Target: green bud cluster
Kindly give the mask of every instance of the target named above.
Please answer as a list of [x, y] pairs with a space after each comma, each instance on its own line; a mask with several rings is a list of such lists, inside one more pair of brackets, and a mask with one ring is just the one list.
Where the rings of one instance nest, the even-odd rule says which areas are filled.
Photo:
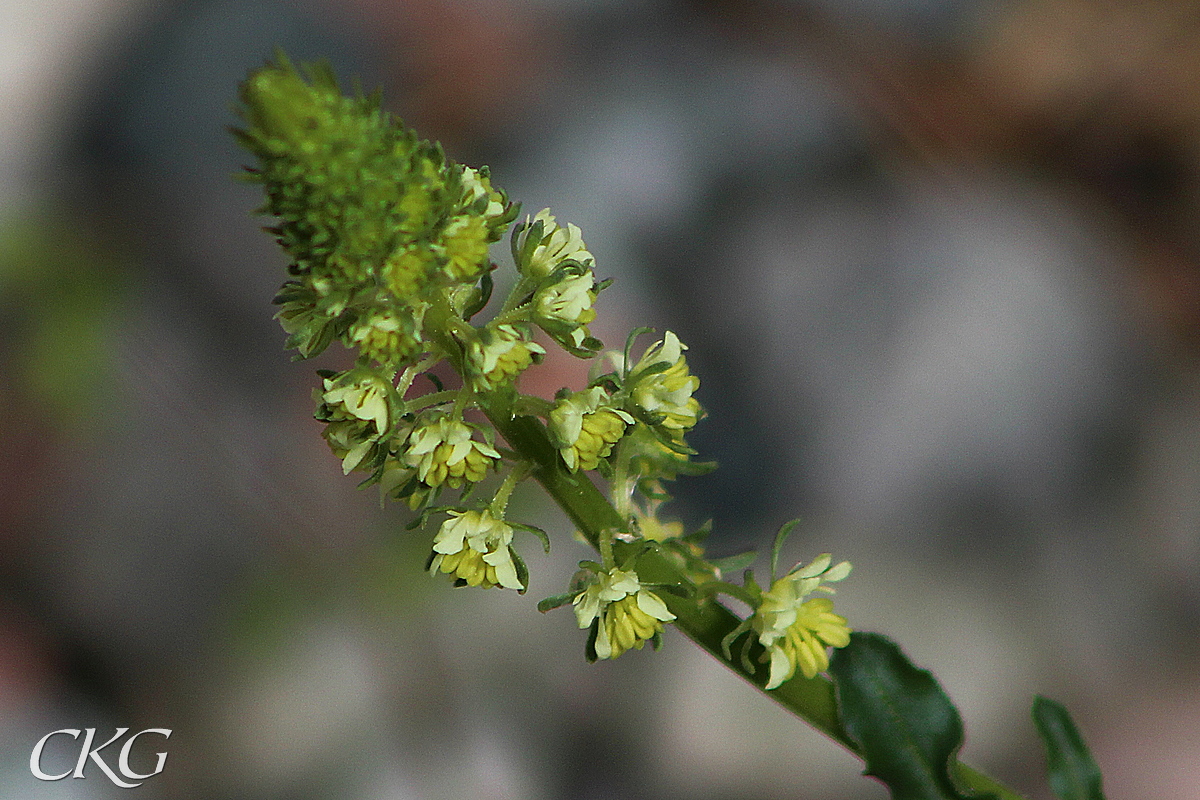
[[492, 189], [488, 175], [448, 161], [439, 146], [421, 140], [381, 109], [379, 95], [343, 97], [328, 66], [308, 66], [307, 79], [281, 55], [276, 64], [254, 72], [241, 87], [246, 128], [236, 132], [243, 145], [259, 158], [260, 166], [248, 172], [248, 179], [262, 183], [268, 201], [261, 210], [279, 220], [269, 230], [293, 260], [290, 280], [277, 297], [281, 322], [302, 357], [317, 355], [336, 339], [383, 365], [397, 370], [413, 363], [424, 353], [423, 316], [447, 289], [472, 285], [491, 269], [487, 246], [500, 238], [518, 210], [503, 194]]

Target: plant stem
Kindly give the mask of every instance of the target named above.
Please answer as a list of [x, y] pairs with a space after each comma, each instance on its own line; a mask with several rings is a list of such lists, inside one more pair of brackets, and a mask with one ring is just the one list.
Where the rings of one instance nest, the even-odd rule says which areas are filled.
[[[703, 649], [732, 671], [815, 728], [857, 755], [859, 750], [846, 734], [839, 720], [833, 681], [819, 676], [808, 680], [798, 675], [770, 692], [764, 689], [767, 677], [764, 670], [749, 673], [736, 657], [727, 660], [722, 651], [721, 642], [741, 621], [733, 612], [711, 598], [699, 601], [663, 593], [662, 598], [676, 618], [674, 625]], [[561, 462], [542, 424], [531, 416], [517, 416], [493, 394], [478, 397], [482, 409], [513, 450], [534, 465], [533, 474], [592, 545], [599, 550], [602, 530], [621, 530], [625, 523], [611, 504], [584, 473], [570, 473]], [[639, 559], [638, 572], [643, 581], [663, 584], [690, 585], [689, 580], [677, 566], [652, 550]], [[957, 764], [956, 776], [962, 785], [974, 791], [990, 792], [1000, 800], [1022, 800], [1021, 795], [980, 772], [962, 764]]]

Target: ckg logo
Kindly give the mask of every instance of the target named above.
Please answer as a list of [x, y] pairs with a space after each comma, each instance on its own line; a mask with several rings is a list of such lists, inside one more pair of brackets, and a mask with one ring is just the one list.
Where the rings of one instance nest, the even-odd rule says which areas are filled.
[[[117, 772], [101, 757], [101, 751], [120, 740], [131, 729], [122, 727], [116, 729], [116, 733], [104, 743], [93, 748], [97, 728], [75, 729], [61, 729], [47, 734], [38, 741], [31, 752], [29, 765], [33, 776], [44, 781], [56, 781], [71, 777], [77, 779], [85, 778], [85, 769], [91, 759], [112, 783], [121, 788], [133, 788], [140, 786], [141, 782], [162, 772], [168, 756], [166, 752], [158, 752], [154, 770], [144, 774], [134, 771], [130, 764], [130, 756], [135, 743], [140, 736], [156, 735], [166, 739], [171, 736], [172, 730], [157, 728], [146, 729], [129, 736], [121, 747], [116, 762]], [[43, 752], [53, 737], [60, 736], [77, 740], [84, 735], [75, 769], [58, 774], [47, 774], [42, 767]]]

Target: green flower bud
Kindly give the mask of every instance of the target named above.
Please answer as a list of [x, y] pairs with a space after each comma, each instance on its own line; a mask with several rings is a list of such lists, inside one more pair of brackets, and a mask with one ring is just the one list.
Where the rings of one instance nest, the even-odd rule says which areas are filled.
[[[262, 210], [279, 218], [272, 232], [294, 260], [292, 288], [286, 290], [279, 317], [292, 336], [288, 342], [306, 356], [321, 351], [335, 335], [381, 363], [398, 368], [420, 356], [421, 311], [446, 284], [475, 280], [488, 267], [487, 246], [494, 234], [478, 204], [489, 210], [492, 191], [480, 174], [447, 162], [439, 148], [421, 140], [378, 107], [378, 97], [342, 98], [328, 66], [309, 67], [307, 79], [281, 57], [280, 62], [252, 73], [242, 86], [243, 116], [249, 125], [238, 137], [261, 161], [251, 178], [264, 184], [268, 201]], [[503, 206], [498, 219], [507, 219], [510, 210]]]
[[308, 358], [323, 352], [334, 337], [334, 322], [337, 314], [331, 316], [322, 298], [310, 284], [289, 280], [281, 289], [274, 302], [281, 307], [275, 316], [289, 336], [285, 347], [297, 349], [303, 358]]
[[421, 287], [426, 283], [435, 262], [432, 252], [427, 248], [411, 245], [396, 250], [384, 260], [380, 271], [385, 285], [395, 298], [402, 302], [409, 303], [416, 298]]
[[480, 216], [460, 216], [452, 220], [441, 233], [438, 243], [446, 259], [442, 272], [453, 282], [461, 282], [474, 280], [486, 270], [488, 262], [488, 230], [484, 219]]
[[401, 363], [411, 358], [418, 350], [417, 330], [420, 323], [414, 314], [401, 315], [390, 309], [374, 309], [363, 316], [349, 329], [348, 336], [362, 354], [371, 358], [381, 365], [395, 368]]
[[459, 206], [460, 213], [470, 212], [481, 215], [487, 223], [489, 244], [502, 238], [505, 230], [512, 222], [518, 211], [517, 204], [510, 203], [504, 192], [493, 188], [487, 166], [477, 170], [463, 165], [460, 180], [462, 187], [462, 195]]

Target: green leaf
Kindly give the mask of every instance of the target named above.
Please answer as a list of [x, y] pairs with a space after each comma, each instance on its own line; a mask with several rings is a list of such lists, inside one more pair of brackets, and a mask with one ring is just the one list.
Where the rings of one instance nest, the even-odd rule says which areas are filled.
[[570, 592], [546, 598], [538, 602], [537, 607], [538, 611], [544, 613], [572, 602], [577, 595], [577, 592]]
[[445, 505], [443, 506], [429, 506], [425, 508], [413, 519], [405, 526], [405, 530], [415, 530], [424, 528], [431, 516], [436, 513], [440, 513], [450, 511], [463, 511], [467, 510], [459, 506]]
[[641, 335], [654, 332], [653, 328], [642, 326], [634, 328], [628, 335], [623, 352], [623, 361], [621, 371], [623, 380], [628, 378], [632, 363], [631, 358], [631, 353], [634, 342]]
[[643, 419], [648, 429], [658, 441], [666, 448], [679, 455], [684, 456], [696, 455], [697, 451], [692, 448], [680, 439], [676, 439], [674, 433], [670, 430], [663, 430], [659, 424], [666, 418], [662, 415], [652, 415], [641, 409], [635, 409], [636, 414]]
[[642, 583], [643, 588], [650, 589], [656, 592], [664, 593], [683, 598], [689, 598], [695, 596], [695, 589], [689, 586], [680, 584], [662, 583]]
[[514, 529], [521, 530], [531, 533], [538, 537], [544, 547], [544, 552], [548, 554], [551, 546], [549, 536], [543, 529], [530, 525], [508, 521], [507, 524]]
[[795, 527], [799, 524], [801, 520], [795, 519], [784, 524], [779, 530], [775, 538], [772, 548], [770, 566], [771, 582], [773, 584], [777, 577], [777, 567], [779, 554], [784, 543]]
[[722, 574], [730, 574], [742, 571], [751, 565], [757, 558], [757, 551], [752, 550], [723, 558], [711, 560], [712, 565]]
[[719, 593], [728, 595], [752, 607], [758, 602], [758, 598], [751, 592], [743, 587], [726, 581], [716, 580], [711, 580], [699, 586], [696, 593], [701, 597], [712, 597]]
[[[494, 283], [489, 270], [482, 275], [478, 285], [474, 287], [462, 315], [463, 320], [469, 320], [486, 307], [492, 295]], [[490, 266], [494, 269], [494, 264]]]
[[528, 588], [529, 576], [528, 569], [524, 561], [513, 547], [509, 547], [509, 552], [514, 564], [518, 581], [522, 587], [517, 594], [524, 595]]
[[595, 644], [597, 639], [600, 619], [598, 618], [593, 621], [589, 630], [589, 634], [585, 646], [585, 657], [588, 663], [595, 663], [598, 659], [598, 655], [595, 648]]
[[858, 745], [866, 763], [865, 774], [875, 776], [889, 786], [893, 800], [960, 800], [984, 796], [965, 794], [952, 782], [951, 775], [964, 734], [960, 716], [930, 672], [914, 667], [895, 644], [881, 634], [854, 632], [848, 646], [835, 650], [829, 669], [836, 682], [841, 720], [849, 737]]
[[1033, 719], [1047, 752], [1048, 777], [1051, 788], [1060, 800], [1104, 800], [1101, 785], [1101, 774], [1065, 707], [1050, 699], [1039, 696], [1034, 701], [1032, 712]]

